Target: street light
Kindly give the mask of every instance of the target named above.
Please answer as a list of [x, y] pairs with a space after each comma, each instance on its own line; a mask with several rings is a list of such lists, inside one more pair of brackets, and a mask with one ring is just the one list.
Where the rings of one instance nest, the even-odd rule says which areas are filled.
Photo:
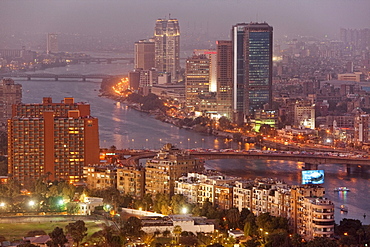
[[187, 208], [185, 207], [182, 208], [182, 213], [185, 214], [187, 214]]

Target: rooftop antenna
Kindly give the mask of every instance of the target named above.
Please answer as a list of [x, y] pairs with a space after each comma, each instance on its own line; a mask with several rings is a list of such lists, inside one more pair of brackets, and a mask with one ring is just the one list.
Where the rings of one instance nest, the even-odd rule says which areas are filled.
[[171, 14], [169, 12], [169, 19], [171, 19]]

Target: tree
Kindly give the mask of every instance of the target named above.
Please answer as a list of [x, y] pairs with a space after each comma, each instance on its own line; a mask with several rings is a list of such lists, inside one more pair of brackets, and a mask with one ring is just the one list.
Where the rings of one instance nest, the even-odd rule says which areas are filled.
[[309, 247], [336, 247], [338, 246], [338, 242], [337, 244], [336, 241], [326, 238], [314, 238], [313, 240], [308, 242], [306, 246]]
[[187, 199], [184, 195], [180, 194], [175, 194], [177, 195], [172, 196], [170, 205], [171, 205], [173, 215], [174, 214], [178, 214], [183, 213], [183, 208], [185, 208], [187, 209], [191, 207], [191, 205], [187, 203]]
[[231, 121], [227, 118], [223, 116], [219, 119], [219, 124], [220, 128], [224, 130], [226, 129], [230, 129], [231, 127]]
[[153, 208], [155, 212], [159, 212], [163, 214], [168, 215], [170, 212], [169, 205], [170, 207], [170, 199], [169, 195], [162, 193], [160, 193], [155, 195], [155, 199], [154, 201]]
[[66, 204], [66, 209], [68, 214], [73, 215], [78, 213], [78, 207], [77, 203], [73, 202], [70, 202]]
[[29, 243], [26, 243], [22, 244], [16, 246], [18, 247], [37, 247], [39, 246]]
[[230, 208], [226, 213], [226, 218], [228, 222], [229, 229], [235, 229], [239, 227], [240, 214], [238, 209], [234, 208]]
[[97, 242], [99, 246], [106, 247], [120, 247], [122, 243], [122, 241], [118, 233], [113, 225], [112, 226], [108, 226], [104, 224], [103, 227], [103, 229], [97, 232], [96, 232], [92, 235], [92, 239]]
[[179, 225], [175, 225], [177, 226], [174, 226], [173, 233], [175, 236], [176, 244], [180, 243], [179, 242], [179, 240], [182, 230], [182, 229]]
[[77, 221], [73, 223], [69, 223], [66, 227], [66, 231], [72, 238], [77, 247], [79, 246], [79, 244], [87, 234], [87, 229], [85, 225], [85, 222], [81, 220], [77, 220]]
[[151, 246], [151, 245], [154, 241], [156, 238], [154, 234], [144, 234], [142, 238], [142, 240], [146, 245], [147, 246]]
[[252, 213], [248, 215], [245, 220], [244, 231], [244, 235], [253, 237], [252, 236], [256, 235], [257, 231], [257, 227], [255, 219], [255, 217]]
[[125, 222], [121, 228], [121, 232], [122, 232], [124, 236], [129, 237], [139, 237], [142, 233], [141, 229], [142, 227], [142, 223], [140, 219], [132, 216]]
[[34, 237], [38, 235], [46, 235], [46, 232], [43, 230], [31, 230], [33, 231], [29, 231], [26, 235], [26, 237]]
[[50, 233], [49, 234], [49, 238], [50, 236], [51, 240], [47, 242], [47, 246], [52, 247], [61, 247], [65, 246], [65, 245], [68, 241], [68, 240], [65, 235], [62, 228], [57, 227]]

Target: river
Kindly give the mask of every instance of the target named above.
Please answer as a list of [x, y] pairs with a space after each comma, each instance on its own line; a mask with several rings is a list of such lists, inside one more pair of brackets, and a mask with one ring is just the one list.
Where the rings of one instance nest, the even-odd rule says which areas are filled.
[[[109, 147], [113, 145], [120, 149], [130, 148], [135, 149], [158, 149], [166, 143], [172, 143], [181, 148], [209, 148], [220, 149], [224, 148], [243, 149], [248, 149], [249, 145], [241, 147], [236, 143], [226, 141], [220, 138], [179, 128], [157, 120], [147, 114], [136, 111], [122, 104], [103, 97], [99, 97], [100, 81], [91, 80], [87, 82], [66, 80], [34, 80], [28, 81], [15, 78], [15, 82], [23, 84], [23, 103], [42, 103], [42, 97], [52, 97], [54, 102], [59, 102], [65, 97], [73, 96], [75, 100], [90, 103], [92, 116], [99, 118], [100, 147]], [[357, 171], [347, 174], [344, 165], [320, 165], [319, 169], [325, 169], [325, 181], [323, 185], [326, 189], [326, 196], [335, 203], [335, 219], [338, 224], [342, 218], [360, 219], [364, 224], [370, 224], [370, 197], [366, 195], [369, 191], [370, 173]], [[228, 175], [233, 175], [246, 178], [265, 177], [271, 177], [283, 180], [289, 184], [299, 184], [303, 163], [286, 161], [258, 161], [236, 160], [215, 160], [206, 162], [207, 168], [215, 169], [223, 172]], [[66, 67], [48, 69], [43, 72], [52, 73], [70, 73], [93, 74], [99, 73], [116, 75], [126, 73], [132, 68], [132, 64], [122, 63], [113, 63], [111, 64], [84, 64], [70, 65]], [[346, 186], [350, 188], [351, 192], [334, 192], [334, 187]], [[341, 214], [339, 207], [342, 203], [347, 206], [349, 210], [347, 214]], [[368, 216], [363, 218], [364, 213]], [[43, 71], [35, 71], [38, 73]]]

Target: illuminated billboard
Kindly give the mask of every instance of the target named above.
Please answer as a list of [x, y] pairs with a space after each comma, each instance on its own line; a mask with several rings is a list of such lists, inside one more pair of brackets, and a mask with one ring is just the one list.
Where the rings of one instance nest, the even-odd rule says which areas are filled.
[[324, 182], [324, 170], [306, 170], [302, 171], [302, 184], [323, 184]]

